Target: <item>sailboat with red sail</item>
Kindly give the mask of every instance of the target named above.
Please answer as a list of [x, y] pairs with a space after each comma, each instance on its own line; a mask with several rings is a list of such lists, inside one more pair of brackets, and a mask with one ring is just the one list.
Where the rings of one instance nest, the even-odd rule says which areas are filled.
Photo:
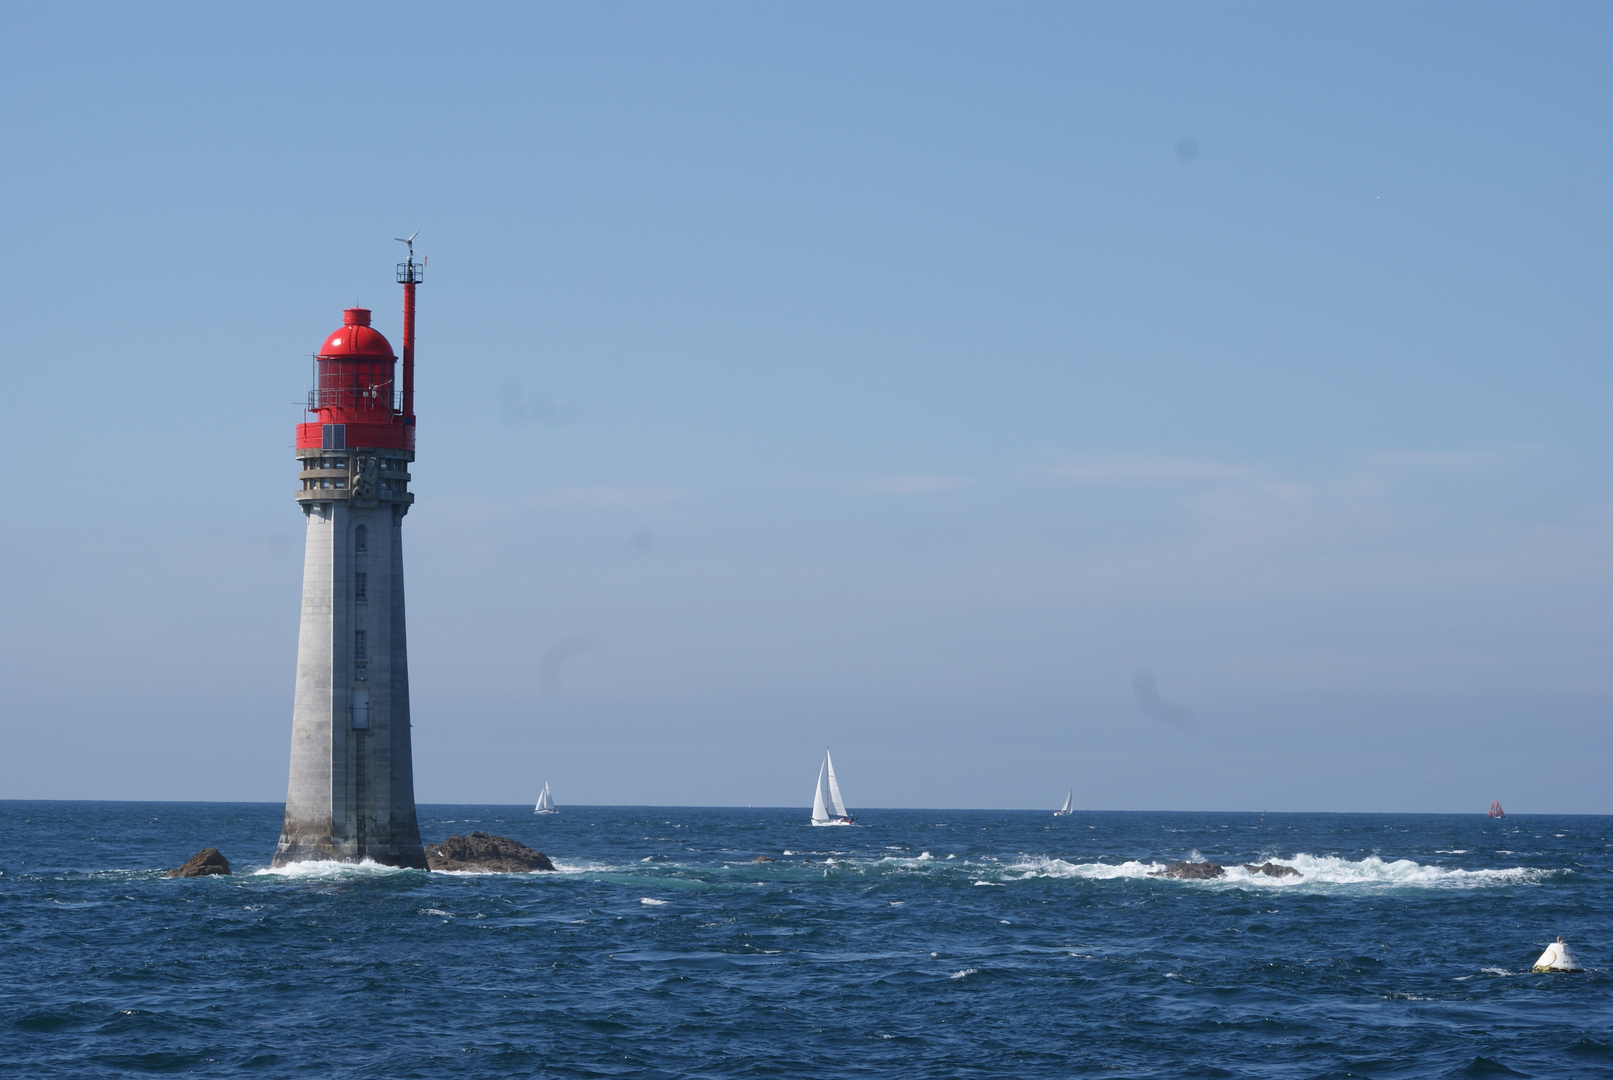
[[1501, 806], [1498, 799], [1492, 801], [1488, 811], [1487, 816], [1491, 818], [1504, 818], [1506, 815]]

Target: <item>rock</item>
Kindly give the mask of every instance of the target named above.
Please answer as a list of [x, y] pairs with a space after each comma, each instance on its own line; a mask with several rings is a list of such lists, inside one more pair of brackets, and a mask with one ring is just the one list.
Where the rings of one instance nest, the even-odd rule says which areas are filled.
[[208, 847], [194, 856], [181, 867], [169, 871], [166, 876], [171, 878], [178, 877], [185, 878], [216, 875], [231, 875], [232, 871], [226, 858], [215, 847]]
[[759, 855], [752, 861], [756, 863], [770, 863], [776, 861], [773, 859], [765, 855]]
[[546, 855], [509, 838], [475, 831], [468, 835], [456, 835], [439, 842], [424, 845], [430, 870], [490, 873], [523, 873], [535, 870], [552, 871], [556, 869]]
[[1263, 864], [1244, 864], [1244, 868], [1252, 874], [1257, 873], [1272, 877], [1302, 876], [1298, 869], [1269, 861]]
[[1152, 872], [1148, 876], [1184, 879], [1213, 879], [1224, 875], [1225, 869], [1220, 864], [1212, 862], [1196, 862], [1178, 861], [1170, 864], [1165, 870]]

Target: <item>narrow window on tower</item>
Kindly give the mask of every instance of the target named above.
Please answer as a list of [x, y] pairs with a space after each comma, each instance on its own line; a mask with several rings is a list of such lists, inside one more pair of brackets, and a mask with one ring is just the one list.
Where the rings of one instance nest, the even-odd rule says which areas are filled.
[[367, 551], [367, 526], [361, 524], [356, 527], [354, 535], [354, 548], [355, 552], [362, 553]]
[[367, 574], [364, 572], [355, 572], [355, 583], [354, 596], [356, 601], [362, 602], [367, 601]]
[[358, 661], [362, 661], [367, 659], [367, 631], [362, 629], [355, 630], [354, 649], [354, 658]]

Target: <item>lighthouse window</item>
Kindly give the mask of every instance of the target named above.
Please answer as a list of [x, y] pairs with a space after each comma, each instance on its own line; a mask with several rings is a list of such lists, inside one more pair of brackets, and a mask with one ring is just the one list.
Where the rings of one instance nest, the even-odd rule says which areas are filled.
[[361, 524], [356, 527], [354, 537], [354, 548], [355, 552], [362, 553], [367, 551], [367, 526]]
[[367, 600], [367, 573], [358, 571], [355, 575], [355, 587], [354, 592], [355, 600], [361, 602]]
[[362, 629], [355, 630], [354, 647], [354, 656], [355, 660], [367, 660], [367, 631]]

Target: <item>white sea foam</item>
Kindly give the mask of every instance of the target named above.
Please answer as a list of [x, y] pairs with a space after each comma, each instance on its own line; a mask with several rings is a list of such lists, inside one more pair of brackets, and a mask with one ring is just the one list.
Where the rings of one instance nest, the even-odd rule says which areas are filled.
[[307, 861], [291, 863], [281, 867], [263, 867], [252, 872], [253, 876], [269, 876], [308, 880], [333, 879], [372, 876], [424, 873], [425, 871], [386, 865], [366, 859], [356, 863], [327, 860]]
[[643, 897], [640, 901], [641, 904], [648, 906], [666, 906], [670, 902], [665, 900], [647, 897]]
[[[1224, 877], [1186, 883], [1194, 886], [1296, 888], [1327, 886], [1379, 888], [1477, 888], [1522, 884], [1542, 880], [1557, 871], [1523, 867], [1468, 870], [1422, 864], [1409, 859], [1387, 860], [1372, 855], [1360, 860], [1297, 853], [1290, 857], [1275, 856], [1272, 860], [1296, 868], [1300, 876], [1270, 877], [1235, 864], [1227, 866]], [[1138, 861], [1081, 863], [1043, 857], [1025, 857], [1003, 870], [1006, 881], [1040, 878], [1083, 878], [1094, 879], [1143, 878], [1166, 868], [1164, 863]]]
[[960, 980], [965, 978], [970, 975], [978, 973], [978, 968], [965, 968], [953, 973], [949, 978], [953, 980]]
[[440, 909], [430, 908], [419, 909], [418, 914], [443, 917], [452, 917], [452, 913]]
[[1164, 870], [1165, 864], [1152, 862], [1128, 861], [1116, 864], [1100, 862], [1078, 863], [1056, 858], [1032, 857], [1024, 858], [1005, 868], [1004, 872], [1010, 881], [1037, 878], [1083, 878], [1104, 880], [1122, 878], [1145, 878], [1151, 872]]

